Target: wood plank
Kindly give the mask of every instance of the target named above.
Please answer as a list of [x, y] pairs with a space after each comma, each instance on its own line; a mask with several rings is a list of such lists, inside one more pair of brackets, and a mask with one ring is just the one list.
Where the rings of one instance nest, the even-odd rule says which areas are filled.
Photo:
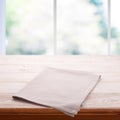
[[26, 87], [24, 86], [28, 84], [24, 82], [22, 82], [18, 83], [20, 82], [5, 82], [7, 83], [3, 82], [1, 83], [0, 84], [0, 94], [3, 93], [15, 93], [22, 89], [24, 87]]
[[27, 73], [21, 72], [23, 73], [1, 73], [0, 76], [0, 83], [5, 82], [26, 82], [30, 81], [35, 78], [38, 74], [39, 73]]
[[[47, 66], [59, 68], [66, 69], [71, 69], [71, 68], [76, 70], [87, 71], [91, 72], [104, 74], [105, 73], [120, 73], [119, 68], [120, 65], [119, 64], [115, 66], [116, 65], [111, 65], [103, 64], [95, 65], [87, 63], [88, 64], [84, 63], [85, 64], [81, 63], [77, 64], [68, 63], [70, 64], [66, 63], [68, 64], [59, 63], [55, 63], [53, 64], [29, 64], [23, 65], [25, 64], [13, 65], [10, 64], [6, 65], [0, 65], [0, 73], [24, 73], [22, 72], [27, 73], [36, 73], [41, 72], [41, 69], [42, 71], [44, 67]], [[108, 68], [110, 67], [111, 69]]]
[[86, 120], [99, 120], [103, 119], [110, 120], [120, 120], [120, 67], [119, 69], [120, 63], [120, 56], [83, 56], [85, 55], [79, 56], [74, 56], [70, 55], [66, 56], [62, 56], [58, 55], [59, 56], [0, 56], [0, 118], [1, 120], [12, 119], [24, 120], [29, 119], [29, 120], [38, 119], [55, 120], [53, 119], [61, 120], [65, 120], [63, 119], [69, 120], [73, 119], [73, 118], [66, 116], [62, 113], [56, 110], [48, 108], [44, 108], [34, 104], [28, 103], [22, 101], [22, 102], [15, 100], [12, 99], [12, 94], [16, 93], [17, 92], [25, 86], [31, 80], [39, 73], [40, 73], [44, 66], [49, 66], [68, 69], [77, 69], [79, 70], [92, 72], [96, 74], [100, 74], [102, 75], [102, 79], [101, 81], [95, 88], [92, 92], [86, 99], [82, 105], [80, 112], [74, 119], [79, 120], [77, 119]]
[[77, 115], [77, 116], [73, 118], [66, 116], [62, 114], [53, 114], [55, 115], [51, 114], [53, 115], [50, 114], [46, 115], [42, 114], [44, 115], [38, 114], [8, 114], [6, 115], [0, 115], [2, 120], [40, 120], [38, 119], [45, 120], [74, 120], [72, 119], [76, 120], [80, 120], [78, 119], [83, 120], [105, 120], [103, 119], [110, 120], [118, 120], [120, 119], [120, 115], [118, 114], [90, 114], [86, 115], [88, 114], [83, 114]]
[[[4, 72], [6, 73], [0, 73], [0, 82], [21, 82], [26, 81], [26, 82], [31, 80], [36, 77], [39, 73], [39, 72], [34, 73], [20, 72], [14, 72], [16, 73], [12, 72], [8, 73]], [[109, 72], [107, 73], [98, 72], [100, 73], [95, 72], [98, 74], [102, 75], [102, 81], [106, 82], [104, 81], [108, 82], [106, 81], [113, 82], [119, 82], [120, 80], [120, 73], [112, 73], [114, 72], [110, 73]]]
[[[89, 95], [86, 99], [82, 105], [81, 109], [99, 109], [97, 110], [104, 109], [120, 109], [120, 93], [93, 93]], [[39, 106], [34, 104], [23, 101], [15, 100], [12, 99], [12, 94], [1, 94], [0, 97], [0, 109], [3, 108], [44, 108], [43, 106]]]
[[52, 64], [53, 63], [56, 61], [58, 63], [78, 63], [82, 62], [87, 63], [105, 63], [103, 62], [107, 61], [106, 63], [112, 64], [115, 63], [113, 64], [117, 63], [118, 64], [120, 60], [120, 57], [118, 56], [105, 56], [103, 55], [99, 56], [95, 55], [97, 56], [92, 55], [94, 56], [90, 55], [92, 56], [87, 55], [89, 56], [83, 55], [58, 55], [54, 56], [50, 55], [52, 56], [46, 55], [31, 55], [33, 56], [25, 55], [9, 55], [5, 56], [1, 55], [0, 58], [0, 64], [36, 64], [34, 63], [38, 64], [42, 63], [42, 64], [46, 63], [44, 64], [48, 63]]
[[[120, 93], [120, 82], [107, 82], [101, 81], [101, 83], [100, 81], [92, 92], [93, 93]], [[0, 85], [0, 93], [16, 93], [17, 92], [21, 89], [26, 85], [29, 83], [27, 82], [16, 82], [12, 81], [14, 82], [1, 82]]]

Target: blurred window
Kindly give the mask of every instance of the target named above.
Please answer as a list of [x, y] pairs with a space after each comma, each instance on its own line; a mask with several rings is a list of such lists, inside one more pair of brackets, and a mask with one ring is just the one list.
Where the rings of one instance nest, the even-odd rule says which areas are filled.
[[[0, 29], [1, 38], [0, 43], [0, 55], [4, 50], [6, 45], [6, 54], [12, 55], [13, 54], [24, 54], [28, 55], [37, 54], [35, 55], [42, 54], [50, 54], [50, 55], [55, 53], [60, 54], [74, 54], [72, 55], [87, 54], [91, 55], [94, 54], [107, 54], [110, 52], [114, 54], [120, 54], [119, 26], [119, 20], [116, 13], [119, 8], [119, 1], [108, 0], [6, 0], [6, 37], [6, 43], [3, 36], [4, 31], [1, 26]], [[4, 12], [5, 8], [1, 8], [0, 17]], [[3, 5], [4, 0], [0, 0], [0, 4]], [[5, 20], [1, 21], [1, 25]], [[110, 50], [108, 49], [110, 46]], [[111, 5], [110, 2], [111, 1]]]

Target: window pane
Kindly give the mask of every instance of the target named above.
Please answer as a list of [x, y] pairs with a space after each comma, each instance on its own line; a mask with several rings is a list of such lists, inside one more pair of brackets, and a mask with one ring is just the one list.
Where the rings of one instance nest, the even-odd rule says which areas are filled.
[[53, 50], [53, 0], [6, 0], [6, 4], [7, 24], [7, 32], [6, 30], [7, 38], [7, 54], [51, 54]]
[[62, 54], [106, 54], [107, 52], [107, 25], [106, 20], [107, 4], [107, 0], [58, 0], [57, 5], [58, 9], [57, 16], [58, 24], [57, 22], [58, 28], [58, 32], [57, 30], [58, 38], [58, 52]]
[[112, 25], [111, 30], [111, 36], [112, 40], [111, 38], [112, 46], [112, 53], [115, 54], [120, 54], [120, 22], [119, 13], [118, 13], [120, 9], [120, 5], [119, 7], [120, 3], [120, 1], [118, 0], [111, 0], [111, 21]]

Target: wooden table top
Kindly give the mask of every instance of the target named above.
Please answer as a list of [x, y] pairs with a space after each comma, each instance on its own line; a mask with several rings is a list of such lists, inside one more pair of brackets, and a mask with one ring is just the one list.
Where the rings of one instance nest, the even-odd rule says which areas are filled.
[[24, 102], [16, 101], [11, 98], [12, 94], [17, 92], [21, 89], [31, 80], [42, 70], [43, 66], [51, 66], [61, 68], [78, 69], [83, 71], [87, 71], [102, 75], [102, 79], [92, 92], [87, 98], [84, 103], [79, 114], [98, 113], [104, 114], [105, 113], [109, 113], [113, 114], [116, 113], [120, 113], [120, 56], [86, 56], [82, 55], [78, 56], [74, 56], [70, 55], [66, 56], [61, 56], [57, 55], [59, 56], [0, 56], [0, 113], [5, 114], [10, 112], [13, 113], [25, 113], [30, 114], [28, 113], [41, 114], [62, 114], [62, 113], [56, 110], [52, 109], [39, 107], [39, 106]]

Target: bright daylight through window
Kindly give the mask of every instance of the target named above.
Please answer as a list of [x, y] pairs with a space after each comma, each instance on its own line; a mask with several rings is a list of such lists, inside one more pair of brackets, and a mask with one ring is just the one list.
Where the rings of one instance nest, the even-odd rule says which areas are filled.
[[[84, 54], [108, 54], [108, 48], [109, 46], [112, 54], [120, 54], [120, 27], [119, 20], [116, 14], [119, 8], [119, 1], [117, 0], [6, 0], [6, 37], [3, 45], [0, 39], [1, 48], [5, 43], [6, 49], [6, 54], [24, 54], [29, 55], [34, 54], [38, 55], [39, 54], [54, 54], [56, 49], [56, 54], [71, 54], [75, 55]], [[1, 5], [4, 0], [0, 0]], [[0, 34], [3, 34], [2, 30], [0, 30]], [[4, 13], [4, 9], [1, 13], [0, 14]], [[110, 2], [111, 1], [111, 4], [107, 4]], [[110, 32], [108, 32], [110, 28]], [[111, 23], [111, 28], [110, 26]], [[109, 37], [108, 34], [109, 33]]]

